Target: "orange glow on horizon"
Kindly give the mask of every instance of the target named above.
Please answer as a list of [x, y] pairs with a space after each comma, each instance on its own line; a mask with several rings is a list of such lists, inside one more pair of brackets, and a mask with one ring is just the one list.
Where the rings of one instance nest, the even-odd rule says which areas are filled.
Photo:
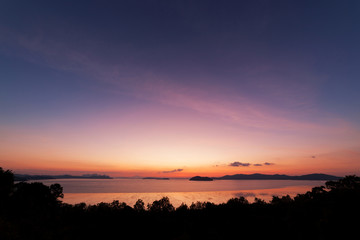
[[[353, 144], [360, 141], [358, 131], [347, 124], [339, 124], [329, 132], [330, 126], [311, 124], [295, 124], [299, 129], [278, 130], [271, 127], [263, 129], [251, 128], [242, 125], [227, 116], [228, 112], [222, 113], [219, 108], [216, 113], [212, 113], [182, 109], [175, 109], [164, 107], [153, 107], [151, 111], [147, 108], [141, 108], [124, 116], [118, 113], [104, 111], [101, 116], [86, 115], [81, 117], [75, 116], [66, 122], [54, 121], [38, 128], [26, 126], [0, 128], [1, 134], [0, 158], [2, 167], [26, 172], [26, 170], [38, 172], [83, 172], [110, 173], [114, 176], [190, 177], [200, 175], [217, 177], [229, 174], [246, 173], [287, 174], [304, 174], [318, 172], [338, 175], [355, 174], [354, 169], [360, 169], [360, 153]], [[231, 162], [249, 163], [250, 166], [230, 167]], [[275, 163], [271, 165], [256, 166], [266, 162]], [[170, 172], [175, 169], [184, 169], [181, 171]]]

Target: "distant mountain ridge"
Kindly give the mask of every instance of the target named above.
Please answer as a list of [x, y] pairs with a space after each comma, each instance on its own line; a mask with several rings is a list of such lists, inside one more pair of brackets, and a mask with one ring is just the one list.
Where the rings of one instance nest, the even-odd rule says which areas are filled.
[[146, 180], [170, 180], [170, 178], [166, 178], [154, 177], [145, 177], [141, 179]]
[[220, 177], [213, 177], [213, 179], [218, 180], [338, 180], [342, 178], [340, 177], [330, 175], [317, 173], [304, 175], [296, 176], [283, 175], [277, 174], [271, 175], [255, 173], [256, 174], [243, 174], [227, 175]]
[[111, 179], [113, 178], [107, 175], [93, 174], [85, 174], [80, 176], [66, 175], [68, 174], [62, 175], [37, 175], [19, 174], [14, 174], [14, 180], [17, 181], [39, 180], [58, 179]]

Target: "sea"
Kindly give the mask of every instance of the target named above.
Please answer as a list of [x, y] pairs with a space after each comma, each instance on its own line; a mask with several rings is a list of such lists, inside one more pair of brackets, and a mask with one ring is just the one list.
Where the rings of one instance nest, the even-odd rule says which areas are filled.
[[113, 179], [64, 179], [36, 180], [47, 185], [58, 183], [63, 187], [64, 197], [62, 201], [69, 204], [85, 203], [89, 205], [93, 205], [102, 202], [110, 203], [115, 200], [125, 203], [132, 207], [138, 199], [141, 199], [147, 204], [167, 196], [174, 207], [178, 207], [183, 203], [190, 205], [196, 202], [211, 202], [217, 204], [226, 203], [229, 199], [244, 196], [249, 202], [253, 202], [256, 197], [268, 202], [271, 200], [273, 196], [282, 196], [289, 195], [294, 198], [297, 194], [305, 193], [316, 186], [323, 186], [326, 181], [290, 180], [225, 180], [203, 181], [190, 181], [187, 179], [172, 179], [168, 180], [146, 179]]

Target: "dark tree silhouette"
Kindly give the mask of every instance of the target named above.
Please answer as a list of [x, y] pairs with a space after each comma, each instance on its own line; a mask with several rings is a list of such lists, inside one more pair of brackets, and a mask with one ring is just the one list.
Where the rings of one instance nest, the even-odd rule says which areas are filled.
[[178, 212], [184, 212], [188, 210], [189, 209], [187, 205], [188, 204], [182, 203], [181, 204], [178, 208], [176, 208], [177, 213]]
[[3, 168], [0, 167], [0, 201], [4, 201], [9, 198], [13, 190], [14, 180], [14, 175], [11, 170], [8, 170], [4, 171]]
[[255, 197], [253, 205], [254, 204], [261, 206], [266, 205], [266, 202], [262, 199]]
[[171, 203], [168, 197], [164, 197], [159, 200], [154, 201], [152, 204], [148, 204], [148, 210], [152, 212], [171, 212], [175, 210], [175, 209]]
[[354, 175], [349, 175], [351, 176], [346, 176], [346, 177], [337, 181], [330, 181], [326, 182], [326, 188], [332, 190], [336, 191], [349, 190], [353, 190], [360, 191], [360, 177], [358, 177]]
[[24, 182], [16, 183], [15, 185], [13, 194], [11, 198], [12, 203], [16, 205], [20, 208], [22, 208], [31, 212], [36, 211], [45, 211], [46, 209], [55, 207], [59, 205], [58, 197], [62, 196], [62, 187], [59, 185], [53, 185], [49, 187], [39, 182], [28, 183]]
[[272, 201], [271, 199], [271, 204], [275, 205], [276, 204], [289, 204], [293, 202], [293, 199], [288, 195], [280, 197], [277, 196], [273, 196]]
[[135, 211], [140, 212], [145, 211], [145, 205], [143, 201], [144, 200], [138, 199], [136, 203], [135, 203], [133, 208], [134, 208]]
[[209, 202], [202, 202], [198, 201], [196, 202], [191, 204], [189, 208], [191, 210], [199, 210], [212, 208], [214, 205], [213, 203]]
[[250, 203], [249, 202], [245, 197], [242, 196], [238, 198], [232, 198], [228, 200], [227, 205], [230, 206], [242, 205], [246, 205]]
[[63, 187], [59, 184], [58, 183], [50, 185], [50, 191], [53, 197], [57, 199], [65, 197], [64, 196], [63, 191]]

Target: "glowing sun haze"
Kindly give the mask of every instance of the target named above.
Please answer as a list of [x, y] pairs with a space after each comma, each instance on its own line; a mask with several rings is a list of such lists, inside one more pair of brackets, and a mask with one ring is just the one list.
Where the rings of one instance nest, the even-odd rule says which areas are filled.
[[360, 174], [360, 77], [359, 58], [360, 26], [359, 3], [355, 1], [336, 2], [322, 1], [127, 1], [58, 1], [16, 2], [6, 1], [0, 5], [0, 166], [22, 173], [50, 174], [61, 173], [106, 173], [112, 176], [129, 176], [188, 177], [196, 175], [219, 176], [238, 173], [260, 173], [303, 174], [318, 172], [339, 175]]

